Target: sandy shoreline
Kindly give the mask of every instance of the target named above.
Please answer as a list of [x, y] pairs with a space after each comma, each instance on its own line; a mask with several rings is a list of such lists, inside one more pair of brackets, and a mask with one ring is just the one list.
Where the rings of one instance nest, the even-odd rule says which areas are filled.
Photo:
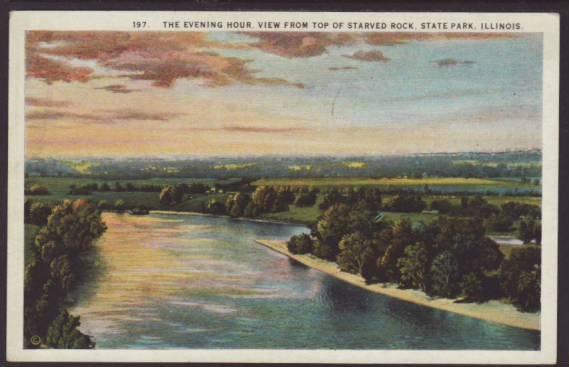
[[423, 292], [418, 290], [397, 289], [395, 286], [382, 284], [367, 285], [363, 279], [359, 276], [340, 271], [336, 264], [307, 255], [295, 255], [290, 253], [284, 241], [264, 240], [256, 240], [256, 242], [297, 261], [307, 266], [323, 272], [354, 285], [367, 290], [417, 304], [459, 314], [470, 317], [504, 325], [536, 331], [540, 331], [540, 313], [523, 313], [516, 310], [514, 306], [494, 300], [482, 304], [470, 303], [456, 303], [451, 299], [432, 299]]

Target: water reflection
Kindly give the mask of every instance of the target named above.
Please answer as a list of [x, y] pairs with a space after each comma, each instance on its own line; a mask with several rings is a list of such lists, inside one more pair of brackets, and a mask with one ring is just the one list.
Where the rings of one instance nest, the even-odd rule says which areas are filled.
[[82, 330], [95, 338], [98, 348], [168, 349], [173, 348], [273, 348], [424, 349], [535, 349], [539, 347], [539, 334], [506, 327], [419, 306], [365, 291], [298, 263], [255, 243], [257, 238], [286, 239], [292, 235], [307, 231], [306, 227], [251, 222], [212, 217], [164, 215], [135, 216], [112, 214], [104, 214], [108, 229], [98, 244], [104, 266], [100, 275], [95, 277], [80, 290], [74, 313], [81, 315]]

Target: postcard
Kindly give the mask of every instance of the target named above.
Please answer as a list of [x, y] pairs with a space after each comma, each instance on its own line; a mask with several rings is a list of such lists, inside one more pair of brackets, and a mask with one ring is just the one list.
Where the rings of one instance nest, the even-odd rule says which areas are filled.
[[10, 16], [10, 64], [7, 341], [8, 361], [403, 363], [551, 363], [556, 359], [559, 58], [559, 16], [552, 13], [417, 13], [69, 11], [15, 11]]

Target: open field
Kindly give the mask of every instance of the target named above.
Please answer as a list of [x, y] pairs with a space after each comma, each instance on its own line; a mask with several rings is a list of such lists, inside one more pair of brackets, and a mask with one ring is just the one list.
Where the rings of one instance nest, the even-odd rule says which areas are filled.
[[519, 182], [518, 180], [498, 179], [465, 178], [455, 177], [442, 177], [422, 178], [418, 179], [412, 178], [369, 178], [347, 177], [329, 177], [327, 178], [285, 178], [261, 179], [253, 182], [253, 185], [260, 186], [300, 186], [326, 188], [335, 187], [350, 187], [373, 186], [384, 188], [421, 188], [427, 186], [432, 188], [437, 187], [443, 187], [459, 189], [462, 188], [473, 188], [490, 189], [494, 188], [519, 189], [534, 189], [538, 188], [534, 185]]

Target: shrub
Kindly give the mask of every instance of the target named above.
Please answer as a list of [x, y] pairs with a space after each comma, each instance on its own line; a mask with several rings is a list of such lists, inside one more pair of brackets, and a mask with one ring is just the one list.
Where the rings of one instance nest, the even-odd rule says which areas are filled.
[[29, 220], [31, 224], [42, 226], [46, 224], [51, 213], [52, 209], [49, 205], [39, 202], [35, 202], [31, 204], [29, 214]]
[[310, 253], [314, 250], [313, 241], [309, 235], [305, 234], [296, 235], [291, 237], [287, 243], [287, 247], [290, 252], [294, 254], [305, 254]]
[[116, 201], [115, 200], [114, 208], [119, 212], [123, 212], [126, 208], [126, 204], [124, 200], [120, 199]]

